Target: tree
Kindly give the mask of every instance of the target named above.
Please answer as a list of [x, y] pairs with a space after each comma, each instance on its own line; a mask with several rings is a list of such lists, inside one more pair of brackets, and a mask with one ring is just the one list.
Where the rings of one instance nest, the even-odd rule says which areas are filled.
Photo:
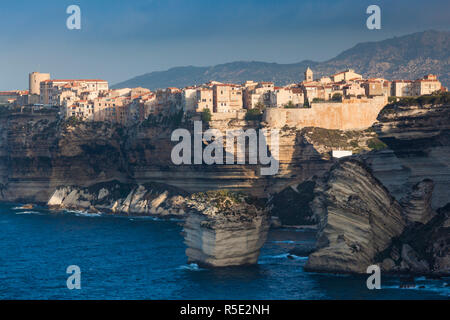
[[204, 108], [201, 115], [201, 120], [204, 122], [208, 123], [210, 122], [212, 117], [210, 109], [206, 108]]
[[341, 102], [342, 102], [342, 94], [340, 93], [334, 93], [332, 97], [332, 101]]
[[256, 108], [252, 109], [247, 110], [245, 117], [245, 120], [249, 121], [253, 120], [257, 120], [261, 121], [262, 117], [262, 111]]
[[254, 109], [257, 109], [261, 112], [263, 112], [265, 109], [266, 108], [264, 104], [260, 102], [259, 102], [255, 105]]
[[286, 108], [295, 108], [296, 106], [292, 103], [294, 102], [290, 101], [283, 107]]

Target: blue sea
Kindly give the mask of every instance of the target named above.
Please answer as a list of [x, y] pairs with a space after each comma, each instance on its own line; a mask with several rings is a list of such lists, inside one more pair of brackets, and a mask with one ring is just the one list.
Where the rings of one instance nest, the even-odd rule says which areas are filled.
[[[258, 264], [251, 267], [238, 267], [214, 269], [202, 269], [194, 264], [188, 265], [183, 241], [181, 221], [157, 219], [150, 217], [131, 217], [87, 214], [82, 212], [52, 212], [45, 209], [20, 209], [18, 204], [1, 204], [0, 209], [0, 299], [450, 299], [449, 278], [433, 280], [422, 277], [415, 279], [416, 288], [400, 289], [400, 280], [396, 277], [382, 277], [382, 290], [367, 290], [365, 276], [322, 274], [304, 272], [307, 257], [287, 255], [293, 247], [313, 244], [314, 235], [311, 231], [288, 229], [272, 230], [262, 250]], [[81, 290], [69, 290], [65, 282], [69, 276], [65, 271], [69, 265], [79, 266], [81, 273]]]

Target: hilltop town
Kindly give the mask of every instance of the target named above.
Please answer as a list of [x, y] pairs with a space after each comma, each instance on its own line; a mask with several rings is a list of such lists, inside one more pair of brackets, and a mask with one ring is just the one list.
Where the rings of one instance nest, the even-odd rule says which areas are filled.
[[145, 88], [133, 88], [109, 89], [108, 81], [97, 79], [51, 79], [50, 74], [35, 72], [29, 74], [29, 90], [0, 92], [0, 102], [11, 108], [30, 108], [34, 110], [51, 109], [58, 110], [61, 118], [74, 118], [84, 121], [105, 121], [128, 127], [151, 116], [167, 117], [182, 113], [185, 118], [202, 116], [206, 112], [209, 119], [264, 119], [270, 126], [281, 127], [285, 125], [297, 127], [316, 126], [332, 129], [351, 129], [368, 127], [374, 122], [378, 113], [388, 100], [402, 97], [424, 95], [446, 90], [435, 75], [430, 74], [416, 80], [397, 80], [391, 81], [381, 78], [364, 79], [361, 75], [350, 69], [315, 80], [313, 71], [308, 67], [304, 74], [304, 81], [281, 87], [276, 86], [273, 82], [263, 82], [247, 81], [242, 84], [223, 83], [215, 81], [211, 81], [202, 85], [179, 88], [170, 87], [153, 92]]

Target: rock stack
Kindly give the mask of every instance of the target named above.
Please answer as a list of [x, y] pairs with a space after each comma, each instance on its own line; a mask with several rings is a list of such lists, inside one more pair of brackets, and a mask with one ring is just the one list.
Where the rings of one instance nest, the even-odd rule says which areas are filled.
[[205, 193], [198, 193], [193, 195], [188, 202], [189, 213], [184, 226], [185, 242], [187, 246], [186, 253], [189, 263], [196, 263], [200, 266], [211, 267], [220, 267], [256, 264], [261, 248], [265, 242], [270, 225], [270, 220], [267, 210], [252, 199], [239, 193], [224, 191], [210, 191]]

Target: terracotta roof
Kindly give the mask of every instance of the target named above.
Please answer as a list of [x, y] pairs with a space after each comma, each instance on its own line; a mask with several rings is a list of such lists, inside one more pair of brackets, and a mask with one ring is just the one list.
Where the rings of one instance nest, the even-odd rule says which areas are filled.
[[16, 91], [2, 91], [1, 93], [0, 91], [0, 95], [18, 95], [18, 92]]
[[107, 82], [106, 80], [96, 79], [53, 79], [49, 80], [45, 80], [41, 82], [47, 83], [52, 82]]
[[214, 84], [214, 86], [221, 86], [236, 87], [240, 87], [240, 85], [234, 84], [229, 84], [221, 83], [219, 84]]

